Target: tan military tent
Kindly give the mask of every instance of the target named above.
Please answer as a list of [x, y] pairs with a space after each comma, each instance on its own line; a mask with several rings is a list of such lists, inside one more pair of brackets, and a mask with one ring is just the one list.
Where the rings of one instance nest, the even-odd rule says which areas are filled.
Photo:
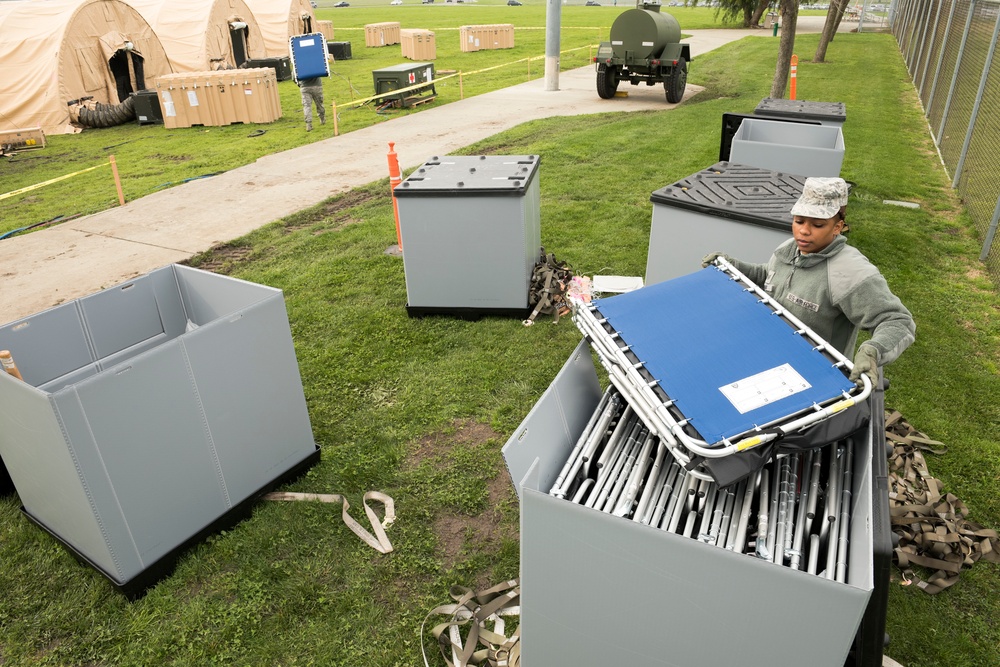
[[164, 46], [174, 72], [204, 71], [239, 67], [248, 59], [266, 57], [264, 40], [256, 19], [243, 0], [125, 0], [148, 21]]
[[0, 130], [40, 127], [49, 135], [80, 131], [71, 125], [67, 102], [89, 96], [98, 102], [116, 104], [128, 98], [130, 92], [146, 88], [156, 77], [171, 72], [165, 51], [148, 23], [132, 8], [119, 0], [46, 0], [30, 2], [13, 2], [0, 13]]
[[264, 37], [268, 57], [281, 57], [289, 55], [289, 40], [291, 36], [319, 31], [313, 10], [309, 0], [245, 0], [256, 18]]

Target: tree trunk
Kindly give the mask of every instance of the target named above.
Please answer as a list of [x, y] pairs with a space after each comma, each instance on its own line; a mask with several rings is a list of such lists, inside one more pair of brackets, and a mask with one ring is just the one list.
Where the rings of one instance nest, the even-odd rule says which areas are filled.
[[770, 0], [759, 0], [759, 1], [750, 19], [750, 27], [759, 26], [761, 20], [770, 3]]
[[848, 0], [836, 0], [830, 4], [818, 46], [813, 61], [819, 63], [825, 62], [825, 56], [829, 42], [832, 41], [838, 23], [837, 16], [838, 14], [842, 15], [843, 10]]
[[790, 67], [790, 59], [793, 54], [798, 8], [798, 0], [781, 0], [780, 13], [781, 34], [776, 69], [769, 97], [777, 99], [784, 99]]
[[830, 41], [833, 41], [838, 30], [844, 15], [846, 9], [849, 3], [849, 0], [843, 0], [840, 4], [837, 15], [836, 19], [836, 23], [833, 31], [830, 38]]

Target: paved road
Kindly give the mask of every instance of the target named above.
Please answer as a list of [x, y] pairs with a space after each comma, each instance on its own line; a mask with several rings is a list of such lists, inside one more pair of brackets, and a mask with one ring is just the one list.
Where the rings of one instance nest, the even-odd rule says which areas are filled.
[[[560, 73], [559, 91], [544, 91], [544, 80], [533, 81], [395, 119], [298, 148], [266, 156], [249, 165], [206, 179], [196, 180], [60, 226], [0, 241], [0, 322], [9, 322], [132, 278], [169, 263], [177, 262], [345, 191], [387, 177], [387, 141], [395, 141], [403, 169], [419, 165], [431, 156], [446, 154], [532, 119], [617, 111], [660, 110], [672, 108], [665, 101], [662, 87], [626, 86], [628, 97], [602, 101], [595, 93], [592, 67]], [[772, 39], [769, 30], [691, 30], [690, 46], [694, 58], [722, 45], [749, 35]], [[797, 32], [818, 32], [822, 26], [822, 17], [802, 17]], [[702, 90], [689, 84], [685, 99]]]

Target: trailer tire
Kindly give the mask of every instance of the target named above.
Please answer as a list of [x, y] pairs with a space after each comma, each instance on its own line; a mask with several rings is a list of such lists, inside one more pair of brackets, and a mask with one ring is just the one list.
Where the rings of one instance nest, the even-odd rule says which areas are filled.
[[678, 59], [677, 63], [673, 68], [669, 77], [664, 83], [666, 98], [667, 102], [673, 104], [679, 103], [683, 98], [686, 86], [687, 70], [687, 63], [683, 57]]
[[618, 88], [619, 80], [618, 71], [616, 67], [603, 64], [599, 64], [597, 72], [597, 91], [600, 98], [607, 99], [613, 98]]

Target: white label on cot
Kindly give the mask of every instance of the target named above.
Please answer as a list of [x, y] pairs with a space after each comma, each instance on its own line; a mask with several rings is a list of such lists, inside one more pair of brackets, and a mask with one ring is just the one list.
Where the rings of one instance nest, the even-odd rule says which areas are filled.
[[810, 388], [812, 386], [787, 363], [782, 365], [720, 387], [719, 389], [736, 409], [742, 414]]

